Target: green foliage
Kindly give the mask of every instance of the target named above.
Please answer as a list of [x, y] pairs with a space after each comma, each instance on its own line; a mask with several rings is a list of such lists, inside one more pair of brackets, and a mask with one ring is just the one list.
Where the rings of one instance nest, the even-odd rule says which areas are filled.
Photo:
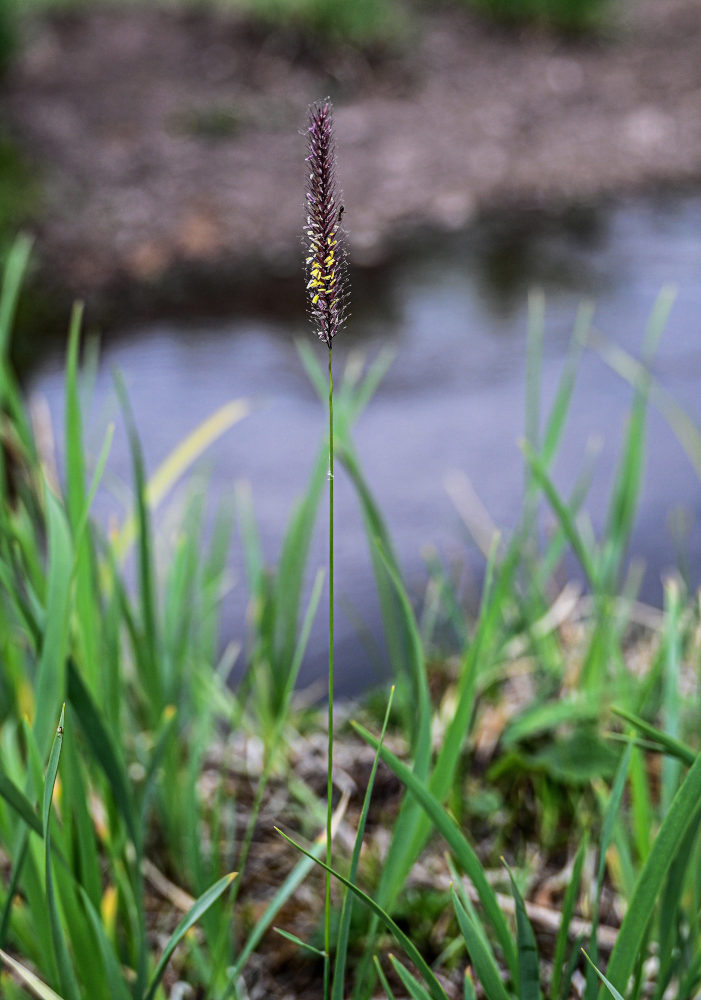
[[[159, 502], [205, 447], [248, 413], [243, 401], [228, 405], [186, 438], [151, 476], [147, 475], [125, 387], [117, 387], [133, 457], [134, 509], [121, 527], [105, 538], [89, 513], [108, 460], [111, 429], [93, 466], [85, 456], [79, 355], [80, 309], [73, 314], [66, 358], [64, 486], [48, 479], [8, 357], [10, 335], [29, 246], [18, 242], [7, 258], [0, 315], [0, 952], [3, 996], [16, 1000], [25, 987], [46, 1000], [158, 1000], [168, 962], [203, 997], [234, 998], [248, 963], [298, 887], [318, 869], [332, 874], [342, 894], [327, 951], [282, 925], [285, 940], [330, 967], [329, 997], [370, 997], [376, 975], [387, 995], [435, 1000], [484, 994], [488, 1000], [565, 1000], [576, 968], [586, 973], [586, 1000], [641, 996], [650, 956], [658, 959], [646, 996], [692, 998], [700, 986], [701, 760], [698, 743], [699, 608], [676, 578], [667, 582], [660, 625], [631, 628], [635, 579], [626, 574], [626, 555], [643, 479], [647, 403], [658, 404], [698, 461], [701, 437], [657, 387], [647, 370], [672, 301], [667, 290], [659, 298], [644, 342], [642, 363], [601, 347], [635, 388], [603, 534], [597, 540], [583, 514], [587, 475], [566, 498], [552, 475], [592, 311], [583, 307], [575, 323], [571, 351], [550, 411], [541, 415], [539, 390], [544, 314], [542, 298], [531, 299], [523, 517], [509, 540], [491, 540], [479, 612], [468, 620], [449, 574], [434, 560], [431, 621], [450, 621], [459, 644], [437, 673], [431, 670], [437, 628], [420, 628], [385, 521], [362, 470], [351, 432], [390, 363], [383, 355], [368, 370], [350, 361], [333, 401], [338, 475], [348, 475], [364, 520], [397, 692], [355, 724], [355, 732], [373, 748], [372, 764], [353, 813], [345, 790], [332, 818], [332, 835], [343, 831], [328, 865], [323, 790], [294, 771], [298, 727], [320, 727], [320, 713], [295, 714], [294, 687], [320, 600], [324, 573], [310, 579], [309, 552], [325, 481], [328, 440], [322, 441], [304, 494], [294, 507], [275, 567], [264, 564], [249, 493], [240, 488], [236, 508], [252, 606], [246, 677], [236, 692], [226, 684], [235, 655], [220, 649], [218, 624], [233, 533], [231, 511], [221, 510], [208, 536], [201, 495], [188, 494], [176, 543], [161, 558]], [[285, 824], [301, 828], [290, 841], [293, 866], [250, 919], [244, 878], [231, 879], [232, 866], [245, 874], [271, 788], [287, 788]], [[550, 950], [538, 934], [529, 894], [534, 844], [540, 866], [565, 849], [570, 863], [561, 889], [559, 926]], [[146, 879], [154, 858], [188, 896], [176, 917], [167, 906], [165, 936], [154, 933], [152, 897]], [[260, 746], [260, 767], [244, 775], [246, 798], [214, 756], [221, 734]], [[380, 851], [371, 799], [381, 772], [404, 791]], [[581, 561], [591, 591], [586, 597], [552, 588], [567, 548]], [[598, 938], [612, 897], [625, 912], [608, 963]], [[310, 348], [302, 358], [325, 406], [327, 382]], [[557, 523], [544, 541], [537, 530], [540, 508], [547, 504]], [[645, 670], [628, 667], [643, 630]], [[483, 736], [497, 718], [497, 731], [485, 752]], [[387, 934], [402, 954], [387, 954]], [[504, 871], [501, 852], [516, 860]]]

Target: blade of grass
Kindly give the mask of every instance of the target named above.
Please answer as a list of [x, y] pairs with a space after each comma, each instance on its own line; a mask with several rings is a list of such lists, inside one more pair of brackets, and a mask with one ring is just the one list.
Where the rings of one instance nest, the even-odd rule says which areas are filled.
[[106, 777], [115, 802], [139, 856], [141, 855], [141, 833], [137, 821], [127, 774], [113, 741], [112, 736], [103, 721], [102, 715], [87, 688], [74, 662], [69, 659], [68, 668], [68, 699], [75, 713], [84, 736], [96, 761], [102, 769]]
[[126, 985], [122, 972], [121, 966], [100, 916], [87, 893], [80, 886], [80, 893], [93, 933], [98, 945], [98, 949], [103, 962], [106, 983], [112, 1000], [131, 1000], [131, 995]]
[[277, 927], [273, 927], [273, 931], [282, 937], [297, 945], [300, 948], [322, 959], [326, 957], [326, 953], [323, 951], [304, 941], [297, 936], [283, 929]]
[[469, 956], [481, 984], [489, 1000], [511, 1000], [503, 984], [496, 961], [491, 950], [486, 948], [483, 940], [474, 927], [458, 898], [453, 887], [451, 885], [451, 896], [453, 905]]
[[421, 984], [409, 971], [394, 955], [390, 954], [389, 959], [395, 971], [412, 998], [415, 1000], [431, 1000], [431, 996], [428, 992]]
[[[331, 1000], [343, 1000], [345, 980], [345, 973], [352, 912], [352, 895], [347, 890], [343, 901], [337, 938]], [[377, 748], [365, 793], [354, 844], [349, 872], [349, 881], [355, 882], [369, 809], [379, 760], [379, 748]], [[390, 716], [395, 689], [392, 685], [389, 696], [379, 740], [379, 746], [383, 744]]]
[[46, 610], [46, 622], [35, 687], [35, 698], [36, 712], [34, 722], [34, 730], [42, 755], [48, 751], [52, 733], [55, 729], [55, 718], [64, 693], [65, 662], [73, 560], [71, 540], [67, 522], [60, 503], [47, 484], [45, 488], [46, 512], [48, 524], [48, 564]]
[[292, 846], [334, 877], [359, 898], [379, 919], [393, 935], [422, 975], [429, 987], [429, 992], [433, 1000], [447, 1000], [446, 995], [435, 975], [411, 940], [387, 912], [362, 890], [340, 873], [327, 865], [275, 826], [276, 831]]
[[612, 983], [625, 987], [631, 974], [658, 896], [670, 867], [676, 856], [689, 826], [701, 817], [701, 755], [699, 755], [676, 793], [638, 878], [607, 967], [607, 973]]
[[117, 395], [125, 422], [131, 457], [136, 509], [136, 521], [138, 540], [138, 574], [142, 632], [138, 643], [141, 680], [152, 711], [157, 718], [163, 707], [163, 690], [161, 658], [158, 654], [159, 636], [156, 608], [155, 583], [155, 571], [152, 548], [152, 535], [148, 502], [145, 467], [135, 419], [131, 407], [123, 378], [119, 372], [115, 372], [113, 377]]
[[185, 936], [187, 932], [225, 891], [236, 877], [237, 873], [230, 873], [220, 879], [200, 896], [179, 923], [170, 937], [163, 951], [144, 996], [144, 1000], [153, 1000], [168, 963], [176, 947]]
[[571, 877], [566, 890], [562, 905], [560, 925], [558, 929], [553, 959], [553, 970], [551, 984], [551, 994], [554, 1000], [567, 1000], [560, 989], [562, 982], [562, 975], [569, 930], [580, 888], [584, 863], [588, 846], [588, 839], [586, 834], [580, 843], [573, 865]]
[[20, 816], [32, 831], [43, 837], [43, 829], [41, 821], [29, 800], [0, 767], [0, 794], [5, 800]]
[[[154, 509], [160, 503], [175, 484], [201, 455], [224, 433], [250, 413], [251, 405], [246, 399], [231, 400], [218, 409], [203, 421], [181, 441], [173, 449], [158, 466], [144, 486], [145, 500], [149, 508]], [[134, 541], [138, 527], [138, 517], [129, 517], [113, 543], [118, 560], [123, 560]]]
[[373, 960], [376, 971], [381, 984], [385, 991], [389, 1000], [395, 1000], [394, 994], [384, 973], [379, 959], [377, 955], [373, 955]]
[[584, 949], [581, 950], [590, 966], [606, 987], [614, 1000], [625, 1000], [620, 993], [607, 978], [597, 967]]
[[61, 988], [66, 1000], [80, 1000], [80, 990], [70, 958], [61, 922], [59, 908], [54, 885], [51, 851], [50, 823], [52, 801], [62, 748], [65, 707], [63, 705], [50, 753], [45, 782], [42, 809], [42, 822], [44, 834], [46, 898], [50, 924], [52, 945]]
[[41, 1000], [64, 1000], [64, 998], [45, 983], [34, 973], [0, 948], [0, 958], [5, 965], [14, 972], [29, 989]]
[[424, 784], [410, 769], [385, 747], [380, 747], [377, 739], [360, 725], [353, 722], [353, 728], [371, 745], [379, 750], [381, 758], [413, 795], [449, 845], [457, 861], [473, 883], [489, 920], [500, 944], [512, 975], [516, 979], [518, 966], [516, 951], [511, 933], [497, 901], [496, 896], [473, 849], [458, 826]]
[[25, 236], [20, 236], [14, 242], [7, 256], [5, 263], [0, 301], [0, 369], [4, 370], [9, 349], [10, 335], [14, 322], [20, 290], [29, 259], [32, 243], [31, 239]]
[[699, 755], [688, 746], [680, 741], [673, 738], [664, 732], [656, 728], [634, 714], [625, 709], [618, 707], [614, 707], [610, 710], [620, 718], [628, 722], [669, 754], [689, 766], [693, 765]]
[[508, 872], [515, 904], [517, 931], [517, 940], [519, 979], [519, 994], [520, 1000], [539, 1000], [540, 993], [539, 972], [539, 956], [534, 932], [530, 921], [527, 915], [524, 901], [510, 868], [502, 858]]

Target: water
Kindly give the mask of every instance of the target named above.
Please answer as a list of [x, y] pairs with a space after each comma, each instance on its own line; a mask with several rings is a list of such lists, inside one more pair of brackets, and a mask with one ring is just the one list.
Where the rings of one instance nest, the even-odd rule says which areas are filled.
[[[445, 489], [446, 476], [465, 474], [495, 524], [509, 529], [519, 513], [524, 467], [518, 443], [523, 434], [528, 289], [536, 284], [545, 291], [547, 312], [542, 381], [543, 410], [551, 402], [564, 360], [578, 303], [584, 298], [596, 299], [595, 328], [638, 356], [645, 326], [661, 286], [672, 282], [679, 291], [654, 367], [655, 377], [701, 427], [701, 195], [628, 202], [554, 218], [532, 215], [489, 220], [466, 234], [421, 239], [419, 248], [404, 247], [392, 268], [354, 279], [354, 317], [333, 350], [335, 372], [340, 373], [353, 351], [373, 358], [382, 347], [391, 346], [397, 355], [378, 393], [357, 424], [355, 439], [362, 466], [387, 521], [409, 583], [417, 593], [423, 579], [422, 547], [432, 545], [447, 559], [460, 559], [478, 579], [482, 561]], [[301, 291], [286, 323], [272, 314], [213, 322], [171, 322], [125, 329], [104, 344], [87, 438], [88, 448], [97, 455], [106, 421], [117, 413], [110, 372], [115, 366], [124, 373], [150, 469], [213, 409], [238, 396], [253, 400], [254, 412], [213, 447], [204, 461], [212, 500], [230, 495], [237, 480], [250, 481], [266, 556], [273, 562], [294, 500], [303, 492], [327, 419], [296, 354], [294, 338], [312, 336], [301, 314]], [[671, 511], [684, 509], [689, 533], [683, 545], [694, 581], [699, 580], [701, 494], [699, 482], [685, 453], [661, 416], [652, 409], [642, 506], [631, 548], [648, 563], [642, 592], [648, 601], [661, 602], [661, 576], [676, 563]], [[555, 467], [555, 481], [565, 493], [580, 471], [589, 442], [597, 437], [602, 445], [587, 506], [596, 527], [601, 528], [631, 399], [631, 388], [591, 349], [583, 357], [563, 445]], [[344, 474], [336, 476], [337, 658], [341, 691], [352, 692], [372, 680], [379, 666], [357, 636], [359, 619], [377, 634], [378, 620], [367, 548], [358, 507]], [[34, 370], [30, 389], [44, 395], [60, 428], [61, 360], [47, 356]], [[226, 635], [242, 635], [245, 598], [241, 551], [238, 541], [232, 559], [239, 580], [225, 613]], [[110, 460], [112, 485], [130, 479], [126, 442], [119, 423]], [[302, 675], [306, 683], [323, 673], [325, 632], [320, 620]], [[119, 500], [104, 494], [97, 503], [96, 514], [105, 519], [119, 513]], [[311, 566], [325, 563], [324, 508]], [[318, 345], [319, 363], [326, 365], [326, 350]]]

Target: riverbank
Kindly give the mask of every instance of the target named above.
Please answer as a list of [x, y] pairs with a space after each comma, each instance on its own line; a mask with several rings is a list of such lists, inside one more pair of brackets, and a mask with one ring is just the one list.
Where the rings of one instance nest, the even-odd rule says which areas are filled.
[[340, 167], [354, 265], [382, 263], [396, 240], [421, 228], [457, 230], [494, 207], [555, 207], [653, 187], [696, 183], [701, 177], [701, 22], [697, 0], [646, 0], [617, 15], [606, 37], [568, 42], [537, 31], [506, 32], [454, 8], [418, 13], [411, 34], [391, 53], [372, 62], [350, 49], [327, 53], [322, 65], [282, 35], [265, 34], [223, 14], [167, 11], [146, 7], [96, 9], [37, 21], [2, 93], [2, 110], [19, 145], [41, 173], [45, 193], [41, 217], [34, 226], [42, 268], [57, 288], [86, 300], [94, 316], [113, 317], [152, 301], [218, 293], [229, 303], [229, 280], [288, 274], [298, 263], [304, 150], [300, 135], [308, 102], [330, 91], [337, 105]]

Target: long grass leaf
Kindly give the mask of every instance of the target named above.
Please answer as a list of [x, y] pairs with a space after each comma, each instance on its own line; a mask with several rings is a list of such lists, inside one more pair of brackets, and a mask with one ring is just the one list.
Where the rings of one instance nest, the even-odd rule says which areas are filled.
[[4, 951], [0, 948], [0, 959], [40, 1000], [64, 1000], [64, 998], [45, 983], [33, 972]]
[[486, 948], [483, 940], [472, 924], [455, 892], [451, 886], [451, 894], [453, 905], [469, 956], [481, 984], [489, 1000], [510, 1000], [509, 995], [502, 981], [497, 964], [491, 950]]
[[581, 950], [590, 966], [606, 987], [614, 1000], [625, 1000], [621, 994], [613, 985], [609, 980], [597, 967], [584, 949]]
[[421, 984], [416, 977], [412, 975], [409, 971], [394, 955], [390, 954], [389, 959], [395, 971], [405, 987], [408, 991], [413, 1000], [431, 1000], [431, 996], [425, 988]]
[[373, 962], [380, 982], [389, 1000], [395, 1000], [394, 994], [391, 988], [383, 970], [379, 959], [377, 955], [373, 955]]
[[102, 714], [87, 688], [74, 662], [69, 659], [68, 670], [68, 698], [87, 742], [95, 759], [105, 774], [115, 802], [138, 853], [141, 853], [141, 832], [136, 820], [135, 810], [126, 771], [115, 746], [110, 732], [103, 721]]
[[96, 940], [103, 964], [106, 984], [110, 994], [111, 1000], [131, 1000], [131, 995], [122, 973], [121, 965], [115, 953], [114, 948], [107, 934], [102, 921], [90, 898], [81, 885], [80, 892], [86, 914]]
[[[181, 441], [172, 450], [158, 466], [145, 484], [145, 500], [150, 510], [156, 507], [191, 466], [219, 437], [249, 414], [251, 409], [250, 403], [244, 399], [237, 399], [223, 405], [203, 421]], [[119, 559], [123, 559], [132, 545], [138, 529], [138, 518], [130, 517], [124, 524], [114, 542], [115, 551]]]
[[[395, 689], [392, 685], [390, 692], [378, 744], [365, 793], [357, 828], [348, 877], [351, 882], [355, 882], [369, 809], [379, 760], [379, 747], [383, 744], [390, 716]], [[352, 912], [352, 895], [347, 891], [343, 902], [339, 924], [334, 965], [334, 972], [331, 996], [333, 1000], [344, 1000], [345, 971]]]
[[412, 941], [387, 912], [362, 890], [340, 873], [317, 858], [294, 840], [276, 827], [277, 832], [289, 843], [308, 858], [315, 861], [317, 865], [333, 876], [360, 899], [379, 919], [393, 935], [410, 959], [421, 973], [429, 988], [429, 992], [433, 1000], [447, 1000], [446, 995], [435, 975]]
[[473, 849], [456, 823], [406, 764], [402, 762], [385, 747], [379, 747], [379, 741], [357, 723], [352, 723], [353, 727], [366, 741], [379, 750], [380, 756], [416, 799], [450, 847], [457, 861], [474, 885], [486, 914], [498, 939], [512, 975], [516, 978], [518, 966], [516, 950], [512, 936], [495, 894]]
[[0, 362], [3, 366], [8, 354], [11, 330], [14, 322], [20, 290], [29, 259], [32, 243], [31, 239], [26, 236], [20, 236], [14, 242], [6, 258], [5, 263], [0, 301]]
[[685, 764], [692, 766], [699, 756], [692, 748], [680, 741], [671, 737], [666, 733], [658, 729], [628, 710], [620, 707], [613, 707], [611, 711], [622, 719], [628, 722], [665, 751]]
[[520, 1000], [539, 1000], [540, 993], [539, 970], [539, 958], [535, 935], [526, 911], [525, 903], [509, 866], [507, 866], [516, 911], [517, 941], [519, 976], [519, 994]]
[[168, 941], [157, 965], [145, 994], [144, 1000], [153, 1000], [168, 963], [175, 949], [187, 932], [225, 891], [234, 879], [237, 873], [230, 873], [219, 880], [202, 894], [184, 916], [175, 929]]
[[52, 944], [62, 991], [67, 1000], [80, 1000], [80, 991], [68, 950], [65, 936], [61, 921], [58, 902], [55, 891], [52, 862], [50, 829], [51, 807], [62, 747], [65, 710], [65, 705], [61, 711], [48, 762], [43, 798], [42, 813], [42, 822], [44, 834], [46, 898], [50, 924]]
[[31, 830], [43, 837], [43, 828], [40, 820], [30, 801], [4, 771], [0, 767], [0, 794], [6, 801], [19, 815]]
[[625, 987], [631, 974], [658, 896], [670, 867], [676, 856], [689, 826], [701, 817], [701, 755], [699, 755], [676, 793], [638, 878], [607, 967], [607, 974], [612, 983]]
[[59, 502], [47, 484], [45, 491], [48, 532], [48, 567], [45, 628], [35, 687], [36, 714], [34, 721], [34, 730], [42, 755], [48, 751], [57, 713], [64, 694], [65, 654], [67, 639], [73, 557], [71, 539], [65, 515]]
[[571, 877], [566, 889], [562, 904], [560, 924], [558, 930], [553, 957], [553, 970], [551, 984], [551, 995], [554, 1000], [565, 1000], [565, 995], [561, 992], [562, 976], [569, 930], [581, 884], [584, 863], [588, 847], [588, 839], [585, 835], [581, 842], [574, 860]]
[[540, 486], [558, 519], [559, 523], [584, 571], [590, 584], [596, 592], [599, 587], [599, 575], [597, 567], [592, 560], [587, 546], [583, 540], [569, 508], [565, 503], [556, 489], [546, 470], [541, 458], [533, 451], [528, 442], [524, 441], [523, 446], [524, 453], [533, 473], [535, 479]]

